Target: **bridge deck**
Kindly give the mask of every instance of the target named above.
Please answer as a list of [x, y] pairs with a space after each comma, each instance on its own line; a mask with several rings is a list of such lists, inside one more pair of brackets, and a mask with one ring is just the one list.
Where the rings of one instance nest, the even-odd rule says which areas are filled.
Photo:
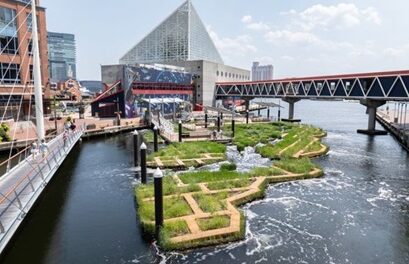
[[26, 215], [34, 204], [74, 146], [82, 136], [83, 130], [79, 130], [74, 132], [69, 133], [64, 147], [63, 135], [59, 135], [48, 143], [48, 152], [43, 158], [40, 153], [35, 156], [31, 155], [21, 162], [0, 178], [0, 253], [2, 252], [24, 219]]

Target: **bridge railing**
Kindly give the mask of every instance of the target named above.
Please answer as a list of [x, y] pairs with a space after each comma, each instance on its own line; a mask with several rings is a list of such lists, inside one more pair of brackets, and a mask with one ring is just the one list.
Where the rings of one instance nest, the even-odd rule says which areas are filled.
[[0, 247], [5, 243], [5, 239], [17, 222], [23, 219], [37, 198], [70, 151], [83, 134], [84, 129], [82, 128], [69, 134], [65, 139], [62, 134], [47, 143], [49, 146], [46, 154], [28, 155], [24, 161], [23, 161], [11, 171], [3, 176], [0, 180]]
[[[11, 171], [12, 169], [27, 159], [27, 157], [31, 155], [31, 143], [37, 140], [31, 139], [26, 141], [26, 143], [28, 146], [17, 152], [17, 153], [10, 157], [6, 160], [0, 163], [0, 178]], [[46, 140], [53, 140], [55, 137], [56, 132], [52, 133], [46, 137]], [[13, 143], [8, 143], [10, 144], [10, 148], [12, 147]]]

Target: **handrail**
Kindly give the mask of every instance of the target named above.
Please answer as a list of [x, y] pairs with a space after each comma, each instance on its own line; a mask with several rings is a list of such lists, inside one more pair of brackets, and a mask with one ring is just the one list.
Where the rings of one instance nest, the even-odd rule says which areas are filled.
[[0, 167], [1, 167], [7, 163], [11, 160], [13, 159], [24, 152], [25, 151], [29, 149], [31, 147], [26, 147], [26, 148], [22, 150], [13, 156], [6, 160], [1, 163], [0, 162]]
[[[8, 173], [11, 168], [9, 168], [11, 161], [20, 155], [27, 151], [32, 147], [30, 146], [28, 146], [16, 154], [6, 160], [1, 163], [0, 164], [0, 168], [6, 165], [7, 163], [7, 167], [6, 172], [5, 174], [0, 176], [0, 177], [3, 176]], [[57, 134], [57, 131], [54, 131], [45, 137], [48, 139], [52, 138], [51, 139], [51, 140], [56, 138], [59, 136], [52, 137], [52, 135]], [[31, 139], [29, 140], [24, 140], [27, 141], [32, 141], [37, 139]], [[17, 166], [18, 164], [14, 165]], [[13, 142], [10, 143], [13, 144]]]
[[[9, 191], [5, 194], [4, 194], [2, 199], [0, 199], [0, 206], [5, 200], [9, 200], [9, 196], [16, 191], [19, 186], [30, 176], [33, 171], [35, 171], [36, 167], [33, 167], [30, 171], [23, 176], [16, 184], [11, 187]], [[50, 152], [58, 148], [58, 147], [62, 144], [57, 142], [56, 146], [53, 147]], [[39, 164], [40, 163], [47, 159], [49, 157], [48, 155], [43, 158], [39, 160]], [[80, 131], [75, 131], [73, 136], [77, 135], [79, 132]], [[56, 153], [52, 152], [53, 153], [52, 157], [54, 157]], [[60, 139], [59, 139], [56, 141], [60, 141]], [[58, 137], [57, 135], [56, 140]], [[37, 172], [36, 176], [38, 174]]]

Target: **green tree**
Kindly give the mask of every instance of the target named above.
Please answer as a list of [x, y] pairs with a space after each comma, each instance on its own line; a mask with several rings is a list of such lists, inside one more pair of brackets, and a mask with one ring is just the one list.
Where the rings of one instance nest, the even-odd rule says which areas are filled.
[[8, 124], [4, 123], [2, 123], [0, 127], [0, 142], [6, 141], [4, 142], [10, 142], [11, 140], [11, 138], [9, 134], [10, 130], [10, 128]]

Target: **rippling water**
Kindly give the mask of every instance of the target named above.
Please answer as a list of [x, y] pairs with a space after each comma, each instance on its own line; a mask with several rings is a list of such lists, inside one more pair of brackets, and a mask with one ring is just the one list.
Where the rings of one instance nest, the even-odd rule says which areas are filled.
[[304, 121], [321, 127], [328, 131], [328, 137], [323, 141], [332, 148], [328, 155], [315, 160], [325, 169], [325, 178], [279, 184], [270, 186], [264, 200], [255, 202], [244, 207], [247, 218], [247, 232], [245, 240], [231, 244], [179, 253], [165, 253], [158, 251], [155, 245], [143, 239], [135, 212], [133, 195], [134, 173], [131, 165], [130, 138], [119, 137], [105, 141], [95, 141], [84, 143], [64, 165], [3, 258], [2, 263], [217, 263], [409, 263], [409, 156], [390, 136], [372, 138], [356, 134], [356, 129], [365, 127], [367, 123], [364, 107], [353, 103], [305, 101], [296, 104], [296, 115]]

